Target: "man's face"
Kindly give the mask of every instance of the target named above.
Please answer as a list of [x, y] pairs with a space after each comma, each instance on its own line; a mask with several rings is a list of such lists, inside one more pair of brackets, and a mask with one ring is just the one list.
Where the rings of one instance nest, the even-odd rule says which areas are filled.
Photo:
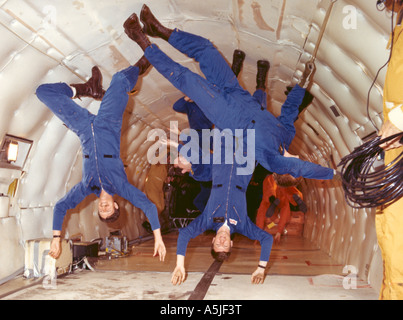
[[213, 239], [213, 248], [215, 252], [229, 252], [232, 246], [231, 236], [229, 232], [221, 231], [219, 230], [216, 235]]
[[98, 204], [98, 208], [99, 214], [103, 219], [105, 219], [112, 215], [114, 212], [118, 207], [117, 203], [115, 202], [114, 202], [113, 198], [111, 199], [100, 199]]

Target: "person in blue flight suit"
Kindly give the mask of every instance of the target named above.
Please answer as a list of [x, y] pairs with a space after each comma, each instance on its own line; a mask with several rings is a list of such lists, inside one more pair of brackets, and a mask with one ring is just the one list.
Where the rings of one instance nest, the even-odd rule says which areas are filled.
[[[212, 129], [214, 126], [212, 122], [208, 119], [197, 105], [197, 104], [188, 97], [184, 96], [176, 101], [173, 106], [174, 111], [187, 115], [190, 128], [196, 130], [200, 139], [199, 142], [200, 148], [202, 148], [202, 129]], [[259, 60], [257, 63], [257, 67], [258, 71], [256, 77], [256, 90], [253, 95], [261, 104], [265, 108], [267, 108], [266, 78], [270, 67], [269, 61], [263, 60]], [[200, 181], [200, 192], [195, 198], [193, 202], [197, 209], [202, 213], [208, 200], [211, 190], [211, 181]], [[236, 49], [233, 53], [233, 57], [231, 69], [237, 78], [241, 70], [246, 55], [242, 50]]]
[[[98, 67], [92, 67], [92, 76], [86, 83], [69, 85], [65, 83], [41, 84], [36, 91], [37, 97], [71, 130], [79, 137], [82, 146], [83, 162], [82, 180], [77, 184], [61, 199], [55, 204], [53, 216], [53, 238], [49, 254], [56, 259], [60, 254], [60, 237], [64, 218], [68, 209], [74, 208], [87, 196], [93, 193], [99, 198], [98, 207], [99, 216], [102, 221], [111, 222], [117, 219], [119, 212], [119, 207], [112, 197], [116, 194], [124, 198], [143, 211], [150, 222], [155, 238], [154, 255], [159, 255], [161, 262], [165, 259], [166, 249], [162, 239], [156, 206], [139, 190], [129, 183], [120, 156], [120, 139], [123, 114], [128, 101], [128, 92], [134, 88], [140, 74], [144, 73], [150, 65], [144, 55], [136, 64], [116, 73], [113, 77], [108, 90], [104, 91], [102, 87], [102, 76]], [[89, 97], [102, 101], [97, 116], [76, 104], [72, 98]]]
[[[259, 241], [261, 248], [260, 260], [257, 269], [252, 273], [251, 280], [254, 284], [263, 283], [265, 269], [269, 260], [273, 239], [272, 235], [257, 227], [250, 219], [247, 214], [246, 199], [246, 191], [253, 172], [241, 175], [236, 174], [237, 170], [243, 166], [236, 162], [235, 155], [237, 146], [235, 136], [224, 137], [229, 134], [223, 131], [221, 139], [227, 142], [227, 138], [232, 139], [234, 148], [232, 162], [214, 164], [211, 158], [210, 165], [199, 162], [195, 164], [188, 162], [186, 156], [180, 153], [178, 166], [191, 175], [194, 179], [199, 181], [212, 180], [212, 190], [204, 211], [197, 218], [184, 228], [180, 229], [177, 244], [177, 263], [171, 281], [174, 285], [183, 283], [186, 274], [184, 265], [184, 261], [189, 241], [208, 230], [214, 230], [216, 234], [212, 241], [211, 253], [215, 260], [222, 262], [228, 260], [231, 252], [232, 244], [231, 236], [236, 233], [242, 234], [250, 239]], [[222, 142], [220, 152], [223, 159], [227, 153], [227, 146]], [[244, 145], [242, 150], [246, 150], [247, 138], [240, 139]], [[202, 156], [213, 158], [213, 154], [205, 155]], [[180, 151], [181, 145], [176, 145]]]
[[[305, 95], [305, 89], [296, 84], [292, 89], [281, 109], [281, 115], [277, 118], [267, 110], [247, 91], [240, 86], [236, 77], [227, 63], [220, 53], [208, 39], [177, 29], [169, 29], [161, 25], [147, 6], [144, 4], [140, 15], [145, 28], [141, 27], [137, 15], [133, 14], [124, 22], [125, 33], [142, 48], [149, 62], [178, 89], [195, 102], [209, 120], [220, 130], [228, 129], [233, 132], [237, 129], [251, 129], [255, 131], [256, 141], [256, 160], [269, 171], [279, 174], [289, 174], [294, 177], [300, 177], [316, 179], [332, 179], [336, 174], [335, 170], [306, 161], [290, 155], [287, 151], [295, 135], [294, 121], [298, 116], [298, 108], [301, 104]], [[150, 42], [143, 30], [152, 36], [157, 36], [167, 41], [178, 50], [199, 62], [200, 68], [206, 78], [204, 78], [172, 60], [154, 44]]]
[[[184, 259], [189, 241], [208, 230], [214, 230], [216, 234], [212, 241], [211, 255], [218, 261], [227, 261], [231, 253], [232, 243], [232, 235], [236, 233], [242, 234], [250, 239], [259, 241], [261, 245], [260, 259], [257, 269], [252, 273], [251, 282], [255, 284], [264, 282], [264, 272], [269, 259], [273, 240], [272, 236], [258, 227], [252, 222], [247, 213], [246, 191], [252, 176], [252, 170], [247, 174], [237, 174], [237, 169], [244, 167], [235, 160], [236, 149], [231, 152], [234, 156], [232, 162], [213, 164], [213, 155], [207, 155], [200, 149], [200, 159], [195, 163], [188, 162], [187, 155], [180, 152], [178, 166], [189, 173], [196, 180], [201, 181], [212, 180], [212, 190], [205, 209], [202, 214], [186, 227], [179, 230], [179, 234], [177, 242], [177, 263], [171, 280], [174, 285], [182, 283], [185, 277]], [[287, 98], [285, 105], [293, 104], [296, 111], [299, 106], [291, 101], [300, 101], [295, 96], [303, 97], [304, 93], [294, 91]], [[246, 134], [241, 137], [230, 136], [233, 140], [232, 146], [236, 148], [236, 138], [243, 143], [242, 151], [248, 150]], [[225, 136], [228, 132], [223, 131], [221, 145], [221, 159], [224, 159], [227, 153]], [[171, 145], [181, 150], [182, 145], [170, 142]], [[284, 175], [284, 179], [293, 182], [294, 178]], [[211, 161], [203, 161], [202, 157], [209, 157]]]
[[[132, 14], [124, 23], [124, 28], [127, 35], [141, 47], [149, 62], [178, 89], [195, 102], [216, 128], [233, 132], [240, 129], [246, 132], [250, 129], [255, 133], [256, 146], [248, 156], [255, 160], [268, 170], [280, 174], [288, 174], [295, 179], [299, 177], [318, 179], [332, 179], [336, 174], [335, 170], [302, 160], [289, 154], [287, 150], [295, 134], [294, 122], [298, 114], [298, 108], [301, 104], [306, 90], [297, 85], [291, 91], [282, 107], [281, 115], [277, 118], [268, 111], [248, 92], [240, 86], [236, 77], [223, 57], [208, 39], [177, 29], [169, 29], [161, 25], [147, 6], [143, 5], [140, 16], [144, 27], [142, 28], [136, 14]], [[210, 215], [225, 216], [233, 220], [237, 224], [246, 215], [244, 205], [244, 194], [239, 198], [239, 192], [244, 192], [252, 173], [245, 169], [243, 174], [239, 174], [239, 165], [216, 164], [212, 169], [213, 189], [208, 203], [200, 219]], [[151, 43], [145, 33], [162, 38], [178, 50], [199, 62], [200, 68], [205, 78], [193, 72], [172, 60], [155, 45]], [[177, 254], [177, 267], [173, 273], [172, 284], [181, 283], [184, 279], [184, 255]], [[230, 232], [225, 232], [226, 236], [222, 237], [219, 226], [215, 240], [221, 242], [221, 251], [230, 251]], [[252, 275], [252, 282], [259, 283], [263, 280], [264, 268], [267, 262], [262, 259], [262, 263]], [[268, 236], [267, 240], [261, 238], [262, 258], [269, 258], [272, 237]], [[237, 227], [254, 239], [261, 234], [259, 230], [252, 231], [245, 225]], [[178, 248], [182, 248], [182, 241], [178, 237]], [[226, 213], [219, 215], [217, 209]], [[213, 206], [221, 202], [219, 208]], [[243, 150], [247, 150], [249, 146], [244, 146]]]
[[[199, 142], [200, 147], [202, 147], [202, 129], [213, 129], [213, 123], [207, 119], [196, 103], [195, 103], [187, 97], [185, 96], [176, 101], [173, 106], [173, 110], [177, 112], [182, 113], [187, 115], [190, 128], [198, 132]], [[209, 197], [211, 190], [211, 181], [199, 181], [200, 185], [200, 191], [196, 197], [194, 198], [193, 203], [197, 209], [201, 212], [203, 211]]]
[[[200, 139], [199, 142], [200, 148], [202, 148], [202, 129], [212, 129], [214, 126], [212, 122], [205, 116], [202, 110], [198, 107], [196, 103], [186, 96], [184, 96], [175, 102], [173, 106], [173, 110], [187, 115], [190, 128], [196, 130]], [[267, 107], [266, 79], [270, 66], [269, 61], [265, 60], [257, 60], [256, 89], [253, 95], [266, 110]], [[208, 200], [211, 190], [211, 181], [201, 181], [200, 186], [201, 190], [194, 200], [194, 205], [202, 212]], [[246, 55], [242, 50], [236, 49], [233, 53], [233, 57], [231, 69], [237, 78], [241, 70]]]

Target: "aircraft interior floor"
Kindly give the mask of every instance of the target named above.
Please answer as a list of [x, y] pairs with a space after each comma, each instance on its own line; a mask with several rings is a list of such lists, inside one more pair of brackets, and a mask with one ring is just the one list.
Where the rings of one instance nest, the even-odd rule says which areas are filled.
[[235, 236], [233, 249], [230, 260], [221, 264], [215, 262], [209, 253], [212, 234], [205, 234], [193, 239], [189, 244], [185, 264], [187, 272], [187, 280], [181, 286], [174, 286], [169, 282], [176, 263], [176, 248], [177, 230], [163, 236], [168, 251], [165, 261], [161, 263], [157, 257], [153, 257], [153, 239], [133, 246], [130, 255], [110, 259], [101, 256], [97, 259], [89, 260], [93, 270], [88, 268], [76, 269], [71, 273], [56, 279], [55, 285], [46, 289], [42, 279], [26, 279], [18, 277], [0, 286], [0, 299], [5, 300], [374, 300], [378, 299], [378, 294], [368, 283], [346, 273], [343, 265], [339, 264], [326, 254], [301, 237], [283, 237], [280, 243], [273, 246], [264, 284], [252, 285], [250, 279], [258, 263], [261, 246], [240, 235]]

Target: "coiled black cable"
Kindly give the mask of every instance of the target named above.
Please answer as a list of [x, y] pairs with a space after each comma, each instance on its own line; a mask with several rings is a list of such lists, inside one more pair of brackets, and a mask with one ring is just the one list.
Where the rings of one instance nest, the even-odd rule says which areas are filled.
[[[401, 172], [403, 168], [403, 152], [389, 164], [381, 166], [375, 168], [374, 164], [383, 153], [383, 149], [379, 146], [400, 136], [400, 143], [403, 144], [403, 134], [400, 133], [381, 140], [379, 136], [373, 140], [369, 141], [358, 147], [349, 155], [345, 156], [338, 165], [342, 167], [341, 170], [342, 183], [347, 203], [354, 208], [371, 208], [390, 205], [403, 196], [403, 181]], [[393, 50], [394, 38], [394, 13], [395, 3], [393, 1], [391, 19], [391, 33], [392, 35], [390, 53], [388, 60], [378, 71], [374, 80], [369, 90], [367, 100], [367, 115], [373, 125], [377, 129], [369, 114], [369, 100], [371, 91], [381, 70], [390, 62]], [[377, 9], [382, 11], [385, 8], [384, 1], [377, 1]], [[383, 4], [382, 9], [378, 7]]]
[[352, 153], [342, 158], [338, 166], [341, 168], [342, 185], [347, 203], [354, 208], [371, 208], [383, 206], [388, 206], [398, 200], [403, 196], [403, 181], [402, 177], [403, 161], [403, 152], [390, 163], [376, 168], [373, 165], [382, 154], [384, 150], [379, 146], [400, 136], [400, 144], [403, 140], [403, 133], [399, 133], [383, 139], [378, 136], [374, 139], [369, 141], [354, 149]]

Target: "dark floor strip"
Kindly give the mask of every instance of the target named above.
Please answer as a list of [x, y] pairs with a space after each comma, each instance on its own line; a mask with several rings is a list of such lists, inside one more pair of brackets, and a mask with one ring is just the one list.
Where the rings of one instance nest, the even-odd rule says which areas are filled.
[[43, 282], [43, 279], [41, 278], [33, 282], [28, 285], [21, 287], [17, 289], [15, 289], [0, 295], [0, 300], [10, 295], [23, 290], [37, 285]]
[[223, 262], [214, 261], [197, 285], [188, 300], [203, 300], [208, 290], [213, 279], [219, 270]]

